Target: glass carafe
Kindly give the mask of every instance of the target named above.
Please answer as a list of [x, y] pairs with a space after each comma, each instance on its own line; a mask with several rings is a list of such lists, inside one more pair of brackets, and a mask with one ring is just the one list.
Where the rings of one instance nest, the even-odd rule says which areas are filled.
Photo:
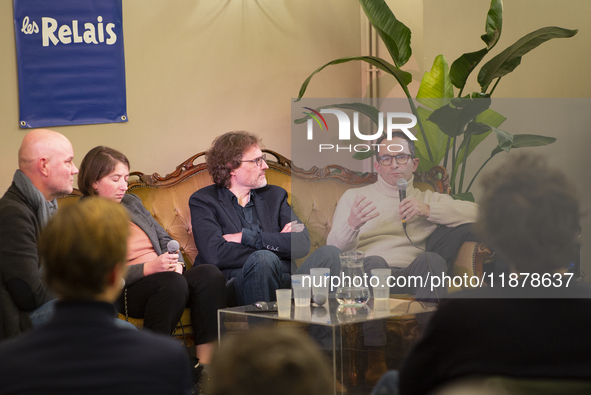
[[370, 296], [369, 290], [367, 286], [367, 276], [364, 276], [363, 261], [364, 257], [364, 253], [360, 251], [353, 251], [339, 254], [341, 265], [341, 270], [339, 286], [337, 287], [336, 298], [339, 304], [348, 307], [361, 307], [365, 305]]

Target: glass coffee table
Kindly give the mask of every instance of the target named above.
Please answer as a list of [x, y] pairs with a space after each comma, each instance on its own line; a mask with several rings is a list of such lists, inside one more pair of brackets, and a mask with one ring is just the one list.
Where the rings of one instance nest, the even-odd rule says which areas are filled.
[[430, 316], [436, 309], [436, 303], [425, 303], [407, 299], [370, 299], [365, 307], [357, 308], [342, 308], [332, 295], [324, 306], [311, 305], [298, 308], [292, 304], [291, 309], [283, 312], [258, 310], [252, 306], [243, 306], [218, 310], [218, 336], [220, 343], [233, 333], [249, 330], [261, 326], [273, 326], [280, 330], [286, 329], [299, 330], [311, 337], [326, 354], [331, 365], [335, 382], [335, 394], [368, 394], [372, 388], [366, 388], [363, 376], [367, 363], [366, 359], [367, 351], [364, 339], [365, 333], [375, 333], [376, 328], [386, 332], [387, 343], [384, 347], [388, 369], [398, 369], [404, 357], [419, 337]]

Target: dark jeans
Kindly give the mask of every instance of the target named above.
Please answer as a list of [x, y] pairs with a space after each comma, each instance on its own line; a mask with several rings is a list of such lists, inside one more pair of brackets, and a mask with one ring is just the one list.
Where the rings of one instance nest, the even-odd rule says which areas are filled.
[[[415, 295], [417, 300], [432, 302], [436, 302], [447, 295], [447, 287], [443, 286], [435, 287], [431, 291], [431, 286], [430, 277], [439, 276], [448, 272], [445, 259], [436, 253], [432, 252], [423, 252], [412, 261], [410, 265], [404, 268], [393, 268], [389, 267], [385, 259], [379, 256], [373, 256], [365, 257], [363, 263], [365, 272], [371, 277], [371, 269], [391, 268], [392, 272], [391, 276], [398, 278], [402, 277], [406, 278], [406, 286], [402, 287], [393, 286], [389, 289], [391, 294], [411, 294]], [[373, 290], [370, 286], [370, 291], [373, 295]]]
[[[426, 246], [427, 251], [435, 252], [442, 256], [447, 261], [448, 271], [451, 271], [457, 252], [465, 241], [483, 242], [474, 232], [472, 222], [454, 227], [439, 226], [432, 235], [428, 238]], [[488, 275], [492, 273], [496, 276], [510, 273], [510, 266], [507, 260], [497, 251], [493, 263], [483, 265], [485, 279], [489, 278]]]
[[205, 264], [192, 267], [183, 274], [187, 281], [189, 289], [189, 301], [187, 307], [191, 308], [191, 321], [196, 343], [197, 345], [206, 343], [217, 339], [218, 332], [217, 323], [217, 310], [226, 307], [226, 296], [225, 279], [222, 273], [215, 265]]
[[180, 319], [189, 298], [189, 291], [185, 277], [174, 272], [162, 272], [149, 275], [127, 286], [118, 300], [118, 311], [124, 315], [126, 306], [125, 299], [127, 299], [127, 309], [129, 317], [144, 319], [144, 328], [149, 329], [155, 332], [170, 335]]
[[[191, 309], [191, 322], [197, 346], [217, 339], [217, 310], [226, 307], [226, 293], [224, 276], [215, 265], [198, 265], [186, 271], [182, 276], [172, 272], [166, 272], [156, 273], [145, 277], [127, 287], [127, 299], [128, 313], [131, 318], [144, 318], [144, 328], [160, 333], [170, 335], [178, 323], [186, 306]], [[124, 292], [118, 302], [118, 310], [125, 315], [125, 297]]]
[[[258, 301], [275, 301], [276, 297], [275, 290], [282, 288], [291, 288], [290, 275], [282, 272], [282, 262], [277, 255], [270, 251], [266, 250], [260, 250], [251, 254], [244, 264], [242, 269], [237, 276], [229, 281], [228, 286], [233, 287], [236, 294], [236, 300], [238, 305], [246, 305], [254, 303]], [[323, 246], [314, 251], [296, 271], [294, 274], [309, 274], [311, 268], [330, 268], [331, 276], [338, 276], [340, 272], [340, 261], [338, 255], [341, 251], [333, 246]]]
[[[392, 268], [392, 277], [406, 277], [406, 287], [390, 287], [390, 294], [400, 294], [407, 293], [415, 295], [417, 300], [421, 301], [436, 302], [441, 298], [447, 296], [447, 287], [444, 286], [436, 287], [431, 291], [430, 277], [435, 276], [440, 276], [447, 272], [446, 261], [440, 256], [433, 252], [424, 252], [419, 255], [407, 268]], [[364, 323], [364, 343], [366, 346], [377, 347], [383, 346], [387, 344], [386, 327], [386, 320], [377, 320]], [[372, 269], [390, 268], [383, 258], [378, 256], [370, 256], [364, 258], [364, 270], [370, 277]], [[370, 288], [372, 294], [374, 290]], [[414, 276], [415, 280], [411, 280]], [[411, 286], [407, 285], [411, 282]]]

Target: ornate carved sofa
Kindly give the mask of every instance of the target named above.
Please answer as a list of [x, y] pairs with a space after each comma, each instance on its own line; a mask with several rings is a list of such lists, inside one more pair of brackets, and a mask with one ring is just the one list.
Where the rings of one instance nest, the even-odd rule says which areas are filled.
[[[301, 221], [305, 223], [310, 233], [312, 244], [310, 252], [325, 244], [332, 225], [332, 219], [338, 200], [347, 189], [366, 185], [376, 181], [377, 175], [373, 173], [359, 175], [339, 166], [333, 165], [320, 169], [315, 167], [308, 171], [296, 167], [287, 159], [278, 153], [268, 150], [263, 151], [276, 159], [268, 160], [267, 180], [269, 184], [281, 186], [288, 191], [291, 205]], [[128, 193], [133, 193], [140, 197], [145, 207], [173, 238], [177, 240], [187, 263], [192, 263], [198, 253], [193, 238], [188, 201], [192, 192], [213, 183], [204, 162], [204, 151], [191, 157], [176, 167], [173, 172], [163, 177], [156, 173], [149, 175], [139, 172], [131, 172]], [[482, 265], [492, 259], [493, 253], [482, 245], [467, 241], [459, 251], [454, 267], [453, 275], [474, 274], [482, 277]], [[449, 193], [449, 186], [445, 169], [435, 166], [430, 172], [415, 175], [415, 187], [424, 190], [428, 188], [443, 193]], [[176, 335], [191, 333], [188, 309], [181, 320], [183, 325], [178, 325]], [[79, 191], [75, 190], [72, 195], [66, 196], [58, 200], [60, 206], [75, 203], [80, 195]], [[137, 326], [143, 325], [143, 320], [129, 318]]]

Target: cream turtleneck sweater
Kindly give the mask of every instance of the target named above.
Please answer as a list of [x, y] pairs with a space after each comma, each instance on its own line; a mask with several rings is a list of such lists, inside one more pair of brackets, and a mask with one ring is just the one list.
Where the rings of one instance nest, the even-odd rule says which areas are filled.
[[[397, 188], [388, 184], [378, 174], [378, 181], [371, 185], [347, 190], [340, 199], [334, 214], [332, 228], [327, 239], [327, 244], [336, 246], [343, 251], [358, 250], [363, 251], [366, 256], [382, 256], [391, 267], [406, 267], [422, 252], [411, 245], [405, 235], [399, 213], [399, 194]], [[411, 240], [419, 247], [425, 248], [427, 238], [434, 232], [438, 225], [454, 226], [475, 221], [478, 214], [478, 206], [474, 203], [455, 200], [448, 195], [437, 193], [430, 191], [423, 192], [413, 187], [414, 175], [408, 183], [407, 196], [413, 196], [420, 201], [430, 206], [430, 217], [422, 217], [416, 216], [407, 222], [407, 232]], [[349, 226], [348, 221], [352, 205], [357, 195], [365, 196], [372, 201], [380, 215], [364, 224], [359, 230], [354, 230]]]

